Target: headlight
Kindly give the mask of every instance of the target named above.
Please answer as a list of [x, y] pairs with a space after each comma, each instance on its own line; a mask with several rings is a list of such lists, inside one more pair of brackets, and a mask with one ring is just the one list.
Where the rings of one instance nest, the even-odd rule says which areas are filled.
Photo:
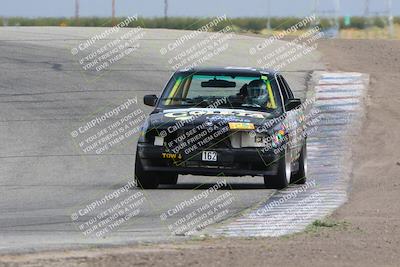
[[149, 122], [150, 121], [146, 120], [145, 121], [141, 128], [140, 135], [138, 141], [139, 142], [143, 143], [146, 142], [146, 136], [149, 126]]
[[149, 121], [146, 120], [142, 126], [139, 137], [138, 142], [143, 143], [148, 143], [153, 144], [156, 146], [163, 146], [164, 144], [164, 137], [160, 136], [159, 130], [150, 128], [150, 124]]

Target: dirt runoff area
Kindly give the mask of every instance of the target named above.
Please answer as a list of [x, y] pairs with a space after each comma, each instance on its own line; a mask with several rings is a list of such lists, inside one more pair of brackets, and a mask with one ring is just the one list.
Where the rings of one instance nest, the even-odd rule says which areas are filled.
[[315, 225], [303, 233], [285, 237], [275, 238], [240, 239], [209, 239], [175, 244], [139, 246], [34, 254], [0, 257], [0, 264], [39, 266], [136, 266], [140, 265], [149, 266], [287, 266], [400, 266], [400, 109], [400, 41], [366, 40], [325, 40], [320, 43], [319, 49], [324, 55], [324, 61], [329, 63], [329, 70], [355, 71], [371, 74], [371, 85], [367, 102], [367, 114], [362, 131], [354, 144], [354, 166], [352, 181], [352, 189], [349, 201], [329, 218]]

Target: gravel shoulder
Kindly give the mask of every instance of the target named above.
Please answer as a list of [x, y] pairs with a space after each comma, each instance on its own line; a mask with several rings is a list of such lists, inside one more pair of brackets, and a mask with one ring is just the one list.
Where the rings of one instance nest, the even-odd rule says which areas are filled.
[[311, 227], [304, 233], [279, 238], [235, 239], [209, 239], [172, 244], [144, 245], [128, 247], [118, 247], [107, 249], [95, 249], [87, 251], [53, 252], [37, 254], [1, 256], [0, 263], [16, 263], [29, 265], [68, 266], [128, 266], [137, 265], [160, 266], [241, 266], [245, 265], [264, 266], [271, 265], [308, 266], [400, 266], [400, 242], [400, 182], [399, 178], [400, 164], [400, 122], [400, 93], [398, 86], [400, 79], [400, 41], [366, 40], [326, 40], [320, 42], [319, 49], [331, 70], [354, 71], [371, 74], [371, 85], [368, 94], [366, 117], [361, 133], [353, 143], [353, 159], [352, 187], [349, 201], [322, 224]]

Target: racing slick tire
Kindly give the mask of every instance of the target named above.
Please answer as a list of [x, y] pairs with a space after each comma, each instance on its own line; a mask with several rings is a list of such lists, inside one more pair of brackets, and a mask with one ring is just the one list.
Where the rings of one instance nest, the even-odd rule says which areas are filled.
[[138, 187], [144, 189], [156, 189], [159, 185], [159, 176], [160, 174], [156, 172], [152, 172], [146, 171], [144, 170], [141, 162], [137, 154], [136, 153], [135, 164], [135, 179], [137, 186]]
[[289, 185], [291, 173], [291, 160], [289, 152], [285, 148], [285, 152], [280, 155], [280, 158], [278, 162], [278, 170], [277, 175], [271, 176], [264, 176], [264, 183], [267, 188], [280, 189], [286, 188]]
[[173, 174], [164, 174], [160, 176], [159, 177], [159, 183], [161, 184], [172, 185], [176, 185], [178, 180], [178, 174], [171, 173]]
[[301, 151], [300, 156], [298, 160], [299, 170], [291, 175], [291, 183], [298, 184], [304, 184], [306, 183], [307, 169], [307, 146], [305, 142], [304, 144]]

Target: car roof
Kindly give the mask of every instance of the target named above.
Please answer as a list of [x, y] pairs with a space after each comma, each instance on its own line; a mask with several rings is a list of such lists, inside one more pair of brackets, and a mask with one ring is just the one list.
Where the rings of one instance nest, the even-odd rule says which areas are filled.
[[243, 75], [256, 76], [264, 74], [265, 75], [273, 75], [277, 73], [276, 71], [268, 69], [255, 68], [249, 67], [196, 67], [194, 68], [178, 70], [176, 73], [192, 74], [194, 73], [199, 74], [203, 74], [205, 73], [210, 74], [210, 73], [214, 74], [235, 75]]

